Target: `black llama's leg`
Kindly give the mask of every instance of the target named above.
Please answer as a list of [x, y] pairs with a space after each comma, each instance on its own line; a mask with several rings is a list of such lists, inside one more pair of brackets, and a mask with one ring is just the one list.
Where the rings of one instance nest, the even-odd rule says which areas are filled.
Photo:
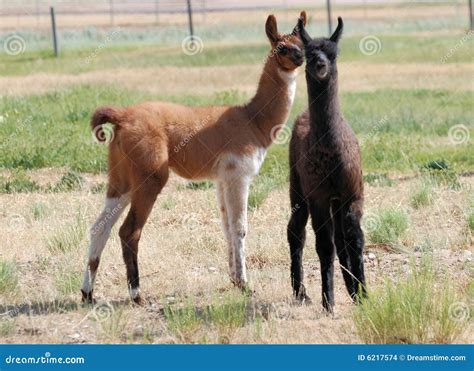
[[354, 278], [352, 275], [351, 267], [351, 263], [348, 250], [348, 246], [346, 246], [344, 239], [344, 216], [347, 212], [348, 207], [341, 205], [340, 201], [336, 201], [331, 204], [331, 210], [334, 217], [335, 225], [335, 241], [336, 249], [341, 268], [342, 273], [345, 284], [350, 296], [353, 298], [356, 293], [354, 290], [355, 287]]
[[357, 301], [358, 297], [366, 295], [366, 284], [365, 280], [363, 256], [364, 242], [364, 235], [360, 226], [361, 214], [355, 207], [350, 207], [344, 217], [343, 224], [344, 222], [344, 237], [345, 243], [350, 259], [351, 270], [354, 281], [353, 289], [350, 293], [354, 300]]
[[295, 297], [301, 302], [309, 303], [312, 300], [306, 295], [306, 291], [303, 282], [303, 274], [302, 257], [306, 234], [305, 226], [306, 226], [309, 214], [307, 205], [302, 193], [298, 176], [294, 170], [292, 170], [290, 176], [290, 189], [291, 217], [287, 229], [287, 238], [290, 246], [291, 268], [291, 283]]
[[322, 302], [323, 306], [327, 311], [331, 312], [334, 305], [334, 292], [333, 287], [334, 265], [335, 250], [334, 241], [334, 230], [329, 211], [329, 207], [325, 208], [315, 206], [311, 204], [310, 209], [312, 221], [312, 225], [316, 235], [316, 250], [320, 261], [322, 284]]

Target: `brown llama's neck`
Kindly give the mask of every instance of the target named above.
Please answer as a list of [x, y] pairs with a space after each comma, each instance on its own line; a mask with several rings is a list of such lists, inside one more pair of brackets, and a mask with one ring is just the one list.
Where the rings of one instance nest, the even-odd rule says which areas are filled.
[[342, 121], [338, 93], [338, 81], [337, 68], [334, 68], [328, 80], [323, 82], [317, 80], [307, 73], [306, 75], [308, 92], [310, 123], [310, 129], [311, 137], [322, 144], [326, 142], [330, 146], [333, 139], [337, 139], [337, 134], [338, 128]]
[[262, 145], [266, 148], [272, 144], [272, 137], [277, 126], [285, 125], [293, 103], [296, 87], [296, 82], [297, 70], [285, 71], [280, 68], [275, 58], [269, 56], [265, 65], [261, 76], [256, 94], [249, 103], [244, 106], [249, 116], [252, 125]]

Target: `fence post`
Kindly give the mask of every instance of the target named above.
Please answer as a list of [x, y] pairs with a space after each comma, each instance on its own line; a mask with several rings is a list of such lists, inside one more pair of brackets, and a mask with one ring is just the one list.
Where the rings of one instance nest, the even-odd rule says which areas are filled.
[[194, 37], [193, 24], [192, 17], [192, 13], [191, 0], [187, 0], [188, 17], [189, 23], [189, 28], [191, 39], [192, 40], [194, 40], [193, 35]]
[[109, 0], [110, 10], [110, 20], [112, 27], [114, 24], [114, 5], [113, 0]]
[[469, 7], [470, 23], [470, 30], [472, 31], [474, 28], [473, 11], [472, 0], [469, 0]]
[[159, 23], [159, 4], [158, 0], [155, 0], [155, 22], [157, 26]]
[[329, 36], [331, 36], [332, 32], [332, 26], [331, 9], [331, 4], [330, 0], [327, 0], [327, 6], [328, 22]]
[[59, 49], [58, 45], [56, 27], [55, 16], [55, 12], [54, 7], [50, 7], [51, 20], [52, 26], [52, 33], [53, 39], [54, 51], [55, 57], [58, 57], [59, 55]]

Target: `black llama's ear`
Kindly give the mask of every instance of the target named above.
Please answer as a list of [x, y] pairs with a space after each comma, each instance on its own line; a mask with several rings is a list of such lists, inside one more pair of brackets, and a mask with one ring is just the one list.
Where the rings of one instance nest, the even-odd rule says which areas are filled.
[[277, 23], [276, 19], [274, 15], [269, 15], [266, 22], [265, 29], [268, 39], [273, 43], [279, 42], [278, 41], [279, 35], [278, 37]]
[[[307, 22], [307, 16], [305, 11], [301, 11], [299, 19], [302, 19], [303, 21], [303, 25], [306, 26]], [[298, 23], [294, 28], [292, 32], [292, 35], [298, 35], [299, 33], [299, 28]]]
[[330, 38], [330, 40], [336, 43], [338, 43], [342, 35], [343, 29], [343, 21], [341, 17], [338, 17], [338, 24], [336, 29]]
[[305, 26], [306, 18], [304, 17], [300, 17], [298, 21], [298, 26], [297, 24], [298, 32], [302, 41], [305, 46], [311, 41], [311, 38], [307, 32], [306, 33]]

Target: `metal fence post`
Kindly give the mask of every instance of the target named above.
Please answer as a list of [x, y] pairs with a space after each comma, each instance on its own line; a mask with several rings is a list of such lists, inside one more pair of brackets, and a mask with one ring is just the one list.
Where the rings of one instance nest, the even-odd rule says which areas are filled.
[[189, 30], [191, 38], [192, 41], [193, 39], [194, 33], [193, 26], [192, 13], [191, 0], [187, 0], [188, 17], [189, 23]]
[[51, 20], [52, 26], [52, 33], [53, 39], [54, 51], [55, 57], [58, 57], [59, 55], [59, 48], [57, 39], [57, 35], [55, 17], [55, 12], [54, 7], [50, 7]]
[[469, 0], [469, 8], [470, 24], [470, 30], [472, 31], [474, 28], [474, 26], [473, 21], [474, 23], [473, 16], [473, 11], [472, 0]]
[[331, 9], [331, 4], [330, 0], [327, 0], [327, 7], [328, 21], [329, 37], [332, 33], [332, 26]]

